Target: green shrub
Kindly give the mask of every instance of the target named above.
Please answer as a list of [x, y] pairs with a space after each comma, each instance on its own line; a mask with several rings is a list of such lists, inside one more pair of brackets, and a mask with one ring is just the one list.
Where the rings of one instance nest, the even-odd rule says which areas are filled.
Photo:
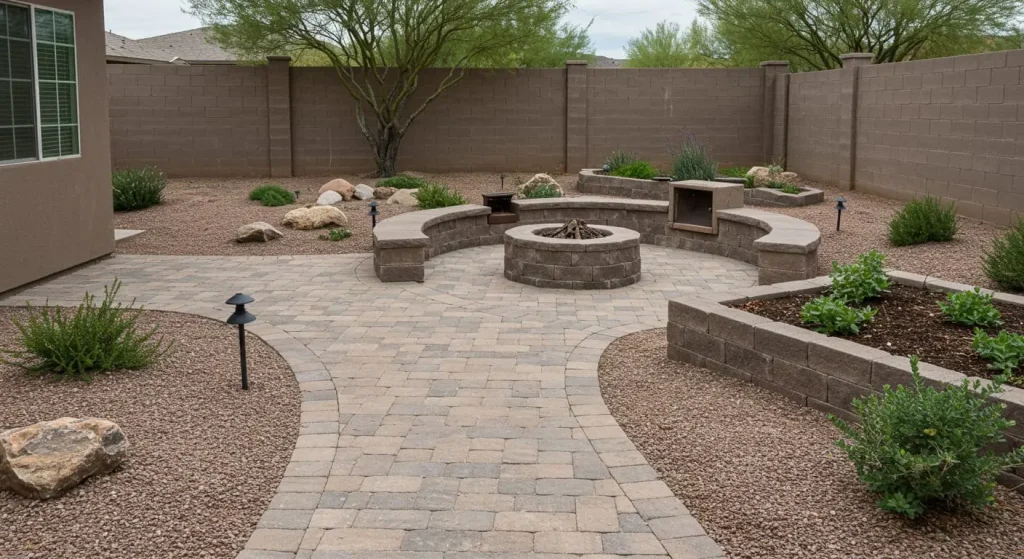
[[461, 205], [467, 203], [464, 197], [459, 193], [451, 189], [447, 186], [433, 183], [429, 183], [419, 188], [415, 195], [418, 201], [418, 206], [422, 209], [430, 209]]
[[638, 162], [640, 158], [639, 154], [633, 152], [613, 151], [605, 161], [602, 168], [609, 173], [613, 173], [622, 167]]
[[523, 197], [528, 199], [545, 198], [556, 198], [561, 197], [561, 193], [555, 185], [549, 183], [545, 184], [541, 184], [524, 192]]
[[769, 188], [780, 190], [782, 192], [788, 194], [800, 194], [801, 190], [799, 187], [790, 183], [779, 181], [771, 181], [768, 185]]
[[613, 176], [649, 180], [659, 175], [658, 171], [647, 161], [635, 161], [635, 162], [620, 166], [609, 173]]
[[148, 168], [115, 170], [112, 174], [113, 206], [115, 211], [130, 211], [143, 209], [162, 203], [162, 191], [166, 186], [166, 177], [155, 168], [147, 167]]
[[982, 358], [990, 362], [988, 367], [1012, 377], [1018, 368], [1024, 363], [1024, 336], [1008, 332], [1004, 330], [994, 337], [990, 336], [979, 328], [975, 328], [972, 347]]
[[289, 191], [278, 185], [273, 185], [270, 184], [257, 187], [250, 192], [249, 199], [255, 201], [259, 201], [263, 206], [276, 207], [287, 205], [295, 203], [295, 196], [293, 192]]
[[985, 383], [964, 379], [960, 385], [951, 385], [940, 391], [925, 385], [918, 371], [918, 358], [911, 355], [912, 386], [884, 387], [884, 393], [854, 400], [852, 405], [862, 424], [857, 428], [833, 416], [829, 417], [845, 437], [837, 443], [853, 462], [860, 480], [881, 497], [878, 504], [882, 509], [915, 518], [923, 514], [928, 506], [935, 503], [986, 506], [994, 503], [993, 492], [997, 475], [1004, 469], [1024, 462], [1024, 446], [1006, 454], [994, 454], [992, 445], [1003, 441], [1002, 431], [1015, 424], [1002, 416], [1005, 405], [988, 403], [989, 396], [1002, 390], [1000, 383]]
[[2, 351], [15, 360], [6, 362], [36, 373], [51, 372], [88, 381], [91, 373], [142, 368], [151, 364], [168, 351], [170, 344], [164, 344], [162, 339], [154, 340], [157, 327], [141, 332], [137, 323], [143, 309], [134, 307], [134, 300], [126, 306], [114, 301], [121, 284], [116, 279], [112, 286], [104, 286], [104, 300], [97, 307], [94, 296], [87, 293], [75, 311], [47, 306], [37, 310], [29, 306], [27, 322], [23, 323], [15, 318], [14, 323], [21, 335], [23, 349]]
[[379, 180], [376, 182], [376, 186], [389, 187], [399, 189], [421, 189], [429, 184], [427, 180], [421, 178], [402, 175], [396, 175], [391, 177]]
[[805, 304], [800, 312], [803, 322], [814, 326], [816, 331], [829, 335], [852, 335], [859, 334], [861, 325], [872, 320], [878, 310], [868, 307], [861, 309], [849, 307], [844, 299], [832, 295], [819, 297]]
[[930, 242], [942, 242], [952, 240], [957, 231], [957, 218], [954, 204], [943, 205], [938, 198], [927, 196], [907, 203], [892, 219], [889, 224], [889, 240], [895, 246], [905, 246]]
[[1004, 289], [1014, 291], [1024, 291], [1024, 220], [1018, 220], [1017, 224], [1012, 228], [1001, 238], [994, 239], [991, 250], [985, 253], [983, 267], [985, 274], [994, 282]]
[[947, 301], [938, 303], [944, 316], [951, 322], [967, 326], [979, 326], [988, 327], [997, 326], [1002, 323], [1000, 313], [992, 303], [992, 295], [981, 293], [980, 288], [975, 287], [973, 291], [966, 291], [947, 294]]
[[755, 188], [756, 186], [754, 179], [752, 176], [746, 176], [744, 179], [744, 187], [747, 188]]
[[831, 276], [831, 293], [836, 296], [852, 304], [858, 304], [866, 300], [878, 297], [889, 287], [888, 277], [884, 270], [885, 255], [874, 250], [859, 255], [854, 263], [843, 265], [833, 262]]
[[672, 174], [673, 180], [713, 180], [718, 168], [712, 157], [709, 147], [693, 135], [688, 135], [684, 142], [674, 153], [674, 160]]
[[348, 238], [352, 236], [352, 232], [345, 228], [333, 228], [328, 230], [326, 234], [319, 235], [319, 240], [338, 241]]
[[726, 167], [719, 169], [718, 176], [724, 177], [739, 178], [745, 178], [751, 167], [745, 167], [735, 166], [733, 167]]

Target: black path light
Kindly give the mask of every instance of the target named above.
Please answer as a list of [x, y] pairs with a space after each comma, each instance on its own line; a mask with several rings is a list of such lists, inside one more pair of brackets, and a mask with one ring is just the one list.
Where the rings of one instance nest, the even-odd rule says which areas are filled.
[[235, 305], [235, 311], [227, 320], [228, 325], [238, 325], [240, 352], [242, 387], [245, 391], [249, 389], [247, 366], [245, 338], [245, 325], [256, 320], [255, 316], [245, 310], [245, 305], [254, 302], [254, 299], [241, 293], [237, 293], [224, 303], [230, 305]]
[[840, 229], [841, 220], [842, 212], [847, 209], [845, 205], [846, 201], [844, 197], [841, 196], [836, 199], [837, 220], [837, 224], [836, 231], [838, 232]]
[[505, 175], [506, 174], [502, 173], [500, 175], [500, 181], [501, 191], [504, 191], [504, 185]]
[[369, 203], [369, 214], [371, 217], [372, 228], [375, 228], [376, 224], [377, 216], [379, 213], [378, 207], [378, 203], [375, 199]]

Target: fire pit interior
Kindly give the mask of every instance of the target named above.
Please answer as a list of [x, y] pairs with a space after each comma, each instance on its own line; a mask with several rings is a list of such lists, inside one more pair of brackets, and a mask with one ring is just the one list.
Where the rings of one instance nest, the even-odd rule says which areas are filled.
[[593, 239], [606, 237], [612, 234], [609, 230], [598, 229], [588, 226], [584, 220], [580, 219], [572, 219], [562, 227], [552, 230], [543, 230], [538, 233], [544, 237], [560, 239]]
[[541, 224], [520, 226], [507, 230], [504, 236], [505, 259], [504, 266], [505, 277], [510, 280], [538, 287], [570, 289], [608, 289], [626, 286], [638, 282], [641, 276], [640, 233], [629, 229], [602, 225], [587, 225], [582, 219], [574, 219], [565, 224]]

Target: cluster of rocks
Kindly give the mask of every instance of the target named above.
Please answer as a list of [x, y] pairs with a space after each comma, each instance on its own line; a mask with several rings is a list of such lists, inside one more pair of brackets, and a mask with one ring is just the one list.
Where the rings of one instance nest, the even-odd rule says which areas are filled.
[[782, 171], [776, 167], [754, 166], [747, 173], [747, 177], [751, 178], [754, 187], [768, 187], [771, 183], [776, 182], [792, 183], [798, 179], [798, 174], [794, 172]]
[[119, 425], [103, 419], [91, 418], [81, 419], [65, 417], [0, 433], [0, 490], [8, 490], [28, 498], [49, 499], [62, 495], [91, 476], [110, 473], [122, 464], [127, 454], [128, 442]]
[[517, 187], [517, 196], [520, 198], [528, 198], [537, 189], [545, 187], [552, 187], [558, 193], [558, 197], [564, 197], [564, 189], [549, 175], [541, 173], [535, 175], [530, 179]]

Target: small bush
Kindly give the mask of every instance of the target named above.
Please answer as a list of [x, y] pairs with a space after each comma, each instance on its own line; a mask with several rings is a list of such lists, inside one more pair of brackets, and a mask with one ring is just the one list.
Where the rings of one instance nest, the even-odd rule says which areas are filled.
[[674, 160], [672, 172], [673, 179], [678, 181], [685, 180], [713, 180], [717, 171], [718, 166], [714, 161], [709, 147], [693, 135], [688, 135], [684, 142], [674, 153]]
[[376, 186], [392, 187], [398, 189], [421, 189], [429, 184], [427, 180], [421, 178], [402, 175], [395, 175], [395, 176], [379, 180], [376, 182]]
[[609, 173], [614, 173], [619, 169], [637, 162], [641, 160], [639, 154], [633, 152], [617, 151], [613, 151], [605, 161], [602, 168]]
[[726, 167], [719, 169], [718, 176], [724, 177], [739, 178], [745, 178], [751, 167], [741, 167], [735, 166], [733, 167]]
[[1018, 368], [1024, 363], [1024, 336], [1008, 332], [1004, 330], [994, 337], [990, 336], [979, 328], [975, 328], [972, 347], [982, 358], [990, 362], [989, 368], [999, 371], [1003, 374], [1013, 376]]
[[782, 192], [788, 194], [800, 194], [801, 190], [799, 187], [790, 183], [779, 181], [771, 181], [768, 185], [769, 188], [780, 190]]
[[873, 395], [854, 400], [852, 405], [862, 425], [857, 428], [831, 415], [831, 420], [845, 437], [837, 443], [854, 463], [859, 479], [880, 496], [879, 508], [913, 518], [920, 516], [933, 503], [984, 506], [994, 504], [993, 491], [997, 475], [1004, 469], [1024, 462], [1024, 446], [1006, 454], [994, 454], [992, 446], [1003, 441], [1002, 431], [1015, 424], [1002, 416], [1005, 405], [988, 403], [988, 397], [1003, 390], [998, 382], [982, 385], [982, 381], [964, 379], [960, 385], [951, 385], [940, 391], [925, 385], [918, 371], [918, 358], [911, 355], [912, 386], [885, 387], [882, 396]]
[[545, 198], [556, 198], [561, 197], [561, 194], [555, 185], [548, 183], [538, 185], [535, 187], [530, 189], [523, 194], [523, 197], [528, 199]]
[[746, 176], [744, 179], [744, 187], [747, 188], [755, 188], [756, 186], [754, 179], [752, 176]]
[[961, 325], [989, 327], [997, 326], [1002, 323], [1000, 313], [992, 303], [992, 295], [980, 293], [980, 288], [975, 287], [973, 291], [966, 291], [947, 294], [947, 301], [938, 303], [944, 316], [950, 321]]
[[813, 326], [816, 331], [829, 335], [852, 335], [859, 334], [861, 325], [872, 320], [878, 310], [868, 307], [861, 309], [849, 307], [844, 299], [834, 296], [821, 296], [804, 305], [801, 312], [802, 321]]
[[635, 162], [620, 166], [609, 173], [613, 176], [649, 180], [659, 175], [658, 171], [647, 161], [635, 161]]
[[1003, 289], [1014, 291], [1024, 291], [1024, 220], [1020, 220], [1003, 237], [994, 239], [991, 250], [986, 252], [984, 257], [983, 268], [986, 275]]
[[954, 204], [943, 205], [938, 198], [930, 196], [908, 202], [893, 218], [889, 224], [889, 240], [895, 246], [905, 246], [930, 242], [942, 242], [952, 240], [957, 231], [957, 220]]
[[162, 203], [162, 193], [166, 186], [166, 177], [155, 168], [148, 167], [141, 169], [133, 169], [115, 170], [112, 175], [113, 203], [114, 211], [130, 211], [143, 209]]
[[7, 362], [35, 373], [51, 372], [88, 381], [92, 372], [104, 372], [122, 369], [139, 369], [152, 364], [170, 348], [170, 344], [165, 345], [162, 340], [154, 340], [157, 328], [142, 332], [137, 324], [142, 308], [133, 308], [134, 300], [126, 306], [114, 302], [121, 285], [116, 279], [112, 286], [104, 286], [104, 300], [97, 307], [94, 296], [86, 294], [83, 301], [73, 313], [67, 309], [44, 307], [38, 310], [29, 306], [27, 323], [23, 323], [15, 319], [14, 323], [21, 335], [23, 349], [2, 351], [15, 359]]
[[885, 254], [873, 250], [859, 255], [854, 263], [843, 265], [833, 262], [831, 276], [831, 293], [836, 296], [852, 304], [858, 304], [866, 300], [878, 297], [889, 287], [889, 281], [884, 269]]
[[249, 199], [255, 201], [259, 201], [263, 206], [276, 207], [287, 205], [295, 203], [295, 196], [293, 192], [289, 191], [278, 185], [272, 185], [268, 184], [257, 187], [250, 192]]
[[444, 185], [429, 183], [419, 189], [415, 194], [418, 201], [418, 206], [422, 209], [430, 209], [454, 206], [466, 204], [465, 198], [459, 193]]
[[335, 241], [340, 241], [352, 236], [352, 232], [345, 228], [333, 228], [328, 230], [326, 234], [318, 236], [320, 240]]

